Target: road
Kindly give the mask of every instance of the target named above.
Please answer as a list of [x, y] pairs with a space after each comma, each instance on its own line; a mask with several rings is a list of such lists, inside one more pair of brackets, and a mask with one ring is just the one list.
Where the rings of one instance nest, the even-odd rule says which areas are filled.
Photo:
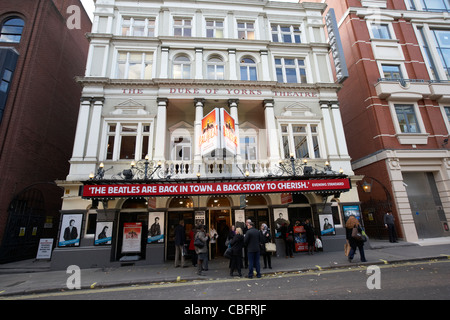
[[179, 307], [194, 306], [204, 300], [217, 300], [238, 303], [243, 300], [252, 300], [257, 306], [269, 300], [379, 300], [446, 300], [450, 299], [450, 260], [435, 260], [379, 265], [369, 270], [368, 266], [290, 273], [281, 273], [260, 278], [249, 279], [245, 278], [209, 279], [195, 281], [151, 284], [138, 286], [103, 288], [98, 288], [90, 290], [72, 290], [61, 292], [9, 297], [14, 300], [161, 300], [169, 300], [173, 301], [186, 300], [181, 303], [174, 303]]

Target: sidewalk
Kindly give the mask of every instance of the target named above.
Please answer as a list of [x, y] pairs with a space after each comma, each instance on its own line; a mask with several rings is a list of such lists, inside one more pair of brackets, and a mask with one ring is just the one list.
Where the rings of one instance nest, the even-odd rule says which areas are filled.
[[[284, 272], [294, 272], [310, 270], [321, 270], [359, 265], [370, 265], [401, 262], [415, 260], [444, 259], [450, 259], [450, 237], [421, 240], [416, 243], [401, 242], [397, 243], [391, 243], [384, 241], [371, 240], [365, 246], [367, 262], [362, 264], [359, 260], [359, 254], [355, 255], [353, 262], [349, 263], [343, 252], [317, 252], [312, 256], [305, 253], [295, 253], [294, 258], [272, 257], [272, 269], [261, 269], [263, 276]], [[230, 278], [228, 266], [229, 260], [222, 258], [218, 258], [209, 262], [209, 270], [205, 272], [207, 276], [198, 276], [194, 267], [189, 263], [189, 268], [173, 268], [173, 261], [169, 261], [163, 264], [154, 266], [131, 266], [112, 268], [81, 269], [81, 289], [90, 289], [116, 286], [145, 285], [152, 283], [201, 280], [222, 279]], [[66, 281], [71, 274], [64, 271], [50, 271], [50, 262], [46, 261], [27, 260], [13, 263], [0, 265], [0, 298], [12, 295], [18, 295], [67, 290]], [[243, 275], [247, 275], [248, 269], [243, 269]]]

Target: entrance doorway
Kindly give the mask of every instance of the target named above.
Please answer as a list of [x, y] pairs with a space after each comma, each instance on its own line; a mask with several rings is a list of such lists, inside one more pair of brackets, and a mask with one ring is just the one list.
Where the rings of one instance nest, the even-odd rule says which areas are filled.
[[210, 208], [208, 214], [208, 232], [213, 226], [218, 234], [218, 239], [217, 237], [215, 248], [212, 245], [210, 252], [210, 258], [217, 256], [222, 256], [226, 249], [225, 243], [229, 235], [231, 228], [232, 223], [231, 214], [231, 206], [230, 202], [228, 198], [220, 197], [211, 197], [208, 201], [207, 206]]
[[169, 206], [167, 229], [167, 250], [166, 254], [167, 260], [175, 260], [175, 229], [177, 225], [179, 225], [180, 220], [184, 220], [185, 236], [186, 234], [185, 246], [188, 250], [190, 241], [189, 235], [195, 224], [194, 219], [193, 202], [191, 198], [186, 197], [184, 198], [174, 198], [170, 201]]

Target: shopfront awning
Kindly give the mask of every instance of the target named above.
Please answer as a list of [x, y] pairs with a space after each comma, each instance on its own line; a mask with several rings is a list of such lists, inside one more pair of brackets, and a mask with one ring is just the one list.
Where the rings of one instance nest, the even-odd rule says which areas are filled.
[[83, 188], [82, 197], [86, 199], [108, 199], [130, 197], [156, 197], [163, 196], [174, 197], [172, 196], [214, 195], [259, 194], [280, 193], [303, 193], [312, 192], [330, 194], [334, 194], [349, 191], [351, 188], [351, 182], [349, 178], [345, 176], [343, 176], [308, 179], [295, 179], [295, 177], [288, 179], [256, 179], [247, 178], [243, 179], [195, 180], [177, 180], [123, 181], [91, 180], [83, 182], [84, 186]]

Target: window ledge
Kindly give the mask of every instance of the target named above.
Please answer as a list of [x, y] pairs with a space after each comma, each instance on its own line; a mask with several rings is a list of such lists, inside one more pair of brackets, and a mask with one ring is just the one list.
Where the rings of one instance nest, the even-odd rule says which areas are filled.
[[414, 145], [421, 144], [419, 145], [427, 144], [429, 135], [428, 133], [399, 133], [395, 135], [401, 145], [402, 144]]

